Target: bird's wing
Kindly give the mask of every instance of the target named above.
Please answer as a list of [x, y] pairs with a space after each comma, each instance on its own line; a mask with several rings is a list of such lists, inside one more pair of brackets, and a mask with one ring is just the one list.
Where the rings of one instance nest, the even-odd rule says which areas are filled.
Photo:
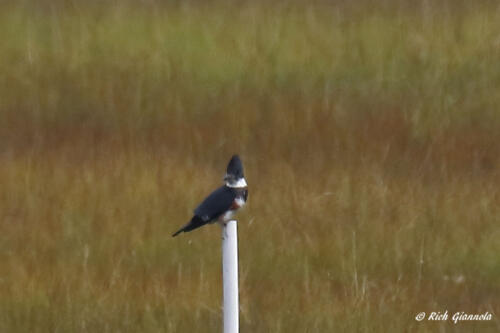
[[205, 222], [209, 222], [215, 219], [228, 210], [231, 206], [236, 196], [236, 194], [232, 189], [225, 186], [222, 186], [213, 192], [194, 210], [194, 214], [202, 218]]

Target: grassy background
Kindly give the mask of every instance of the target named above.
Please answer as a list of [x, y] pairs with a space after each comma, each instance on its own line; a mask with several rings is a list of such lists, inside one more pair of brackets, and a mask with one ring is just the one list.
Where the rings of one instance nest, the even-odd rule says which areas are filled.
[[[218, 186], [231, 153], [241, 153], [250, 187], [249, 206], [239, 215], [241, 332], [492, 332], [500, 330], [500, 10], [495, 1], [357, 1], [199, 3], [195, 2], [115, 1], [2, 2], [0, 9], [0, 332], [217, 332], [221, 330], [220, 229], [214, 225], [173, 239], [169, 235], [189, 219], [193, 208], [212, 189]], [[490, 323], [415, 322], [417, 312], [443, 311], [494, 314]]]

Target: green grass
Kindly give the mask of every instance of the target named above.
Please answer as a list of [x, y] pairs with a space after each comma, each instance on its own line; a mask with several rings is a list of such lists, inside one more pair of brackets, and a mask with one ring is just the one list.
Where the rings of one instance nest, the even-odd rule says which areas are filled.
[[[239, 216], [241, 332], [492, 332], [500, 330], [500, 298], [500, 191], [500, 6], [486, 0], [472, 3], [444, 1], [415, 4], [404, 1], [359, 1], [344, 4], [334, 2], [228, 3], [90, 2], [73, 1], [41, 4], [25, 1], [0, 6], [0, 332], [217, 332], [221, 330], [220, 229], [213, 225], [173, 239], [169, 235], [189, 219], [195, 205], [220, 183], [228, 159], [234, 151], [242, 155], [250, 188], [249, 204]], [[415, 322], [417, 312], [493, 312], [492, 322]]]

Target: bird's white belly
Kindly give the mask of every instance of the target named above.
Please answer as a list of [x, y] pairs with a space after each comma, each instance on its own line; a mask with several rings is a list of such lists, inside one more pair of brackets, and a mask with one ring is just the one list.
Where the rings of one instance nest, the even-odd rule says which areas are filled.
[[225, 223], [231, 220], [237, 211], [239, 209], [244, 206], [246, 202], [243, 198], [238, 197], [235, 200], [232, 207], [233, 209], [228, 210], [217, 219], [219, 223]]
[[240, 208], [244, 206], [246, 202], [244, 202], [246, 201], [242, 198], [239, 197], [235, 199], [235, 204], [236, 204], [238, 208]]
[[219, 221], [224, 223], [229, 221], [230, 220], [231, 220], [234, 215], [236, 211], [234, 210], [230, 210], [226, 212], [219, 217]]

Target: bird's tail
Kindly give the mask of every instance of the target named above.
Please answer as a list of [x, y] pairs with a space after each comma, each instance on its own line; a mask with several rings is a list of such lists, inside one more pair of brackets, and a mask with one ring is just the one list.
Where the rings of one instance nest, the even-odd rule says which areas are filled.
[[172, 233], [172, 237], [174, 237], [181, 233], [182, 232], [183, 232], [185, 227], [183, 227], [177, 231], [173, 234]]
[[193, 230], [202, 226], [207, 223], [204, 220], [199, 217], [195, 215], [191, 220], [190, 222], [185, 225], [173, 234], [172, 237], [174, 237], [181, 233], [182, 232], [188, 232]]

